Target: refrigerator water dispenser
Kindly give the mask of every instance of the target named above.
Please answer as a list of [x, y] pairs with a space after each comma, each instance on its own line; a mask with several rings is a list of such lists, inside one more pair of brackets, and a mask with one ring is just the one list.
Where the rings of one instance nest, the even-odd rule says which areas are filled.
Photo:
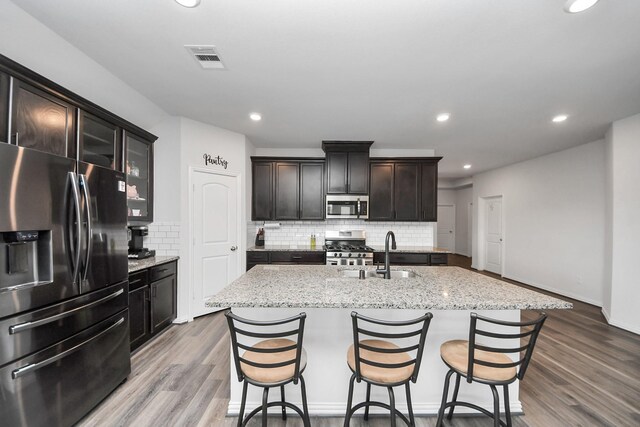
[[0, 232], [0, 280], [0, 292], [25, 287], [46, 284], [52, 282], [53, 263], [51, 245], [51, 231], [19, 231], [15, 232]]

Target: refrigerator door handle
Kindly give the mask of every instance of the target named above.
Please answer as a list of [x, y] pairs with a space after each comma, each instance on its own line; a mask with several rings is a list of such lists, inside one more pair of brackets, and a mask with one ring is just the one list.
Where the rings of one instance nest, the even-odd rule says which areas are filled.
[[122, 288], [107, 296], [86, 304], [64, 312], [45, 318], [29, 322], [20, 323], [9, 327], [9, 334], [12, 335], [27, 330], [31, 329], [65, 318], [78, 312], [101, 304], [111, 300], [119, 296], [125, 292]]
[[[78, 276], [80, 267], [80, 252], [82, 228], [81, 220], [80, 197], [78, 186], [77, 177], [75, 172], [68, 172], [71, 185], [74, 204], [75, 217], [76, 221], [75, 228], [75, 252], [73, 255], [73, 277], [72, 281], [74, 284], [78, 280]], [[72, 236], [72, 228], [70, 223], [69, 232]], [[71, 235], [69, 240], [69, 241], [73, 240]]]
[[80, 181], [84, 196], [86, 207], [87, 233], [87, 248], [85, 256], [84, 269], [82, 280], [86, 281], [89, 269], [89, 265], [91, 254], [93, 242], [93, 235], [91, 215], [91, 198], [85, 174], [79, 174]]
[[120, 325], [125, 321], [125, 317], [123, 317], [102, 331], [83, 342], [46, 360], [40, 362], [27, 365], [12, 371], [11, 377], [15, 380], [27, 374], [57, 361], [73, 353], [89, 343], [103, 335], [112, 329]]

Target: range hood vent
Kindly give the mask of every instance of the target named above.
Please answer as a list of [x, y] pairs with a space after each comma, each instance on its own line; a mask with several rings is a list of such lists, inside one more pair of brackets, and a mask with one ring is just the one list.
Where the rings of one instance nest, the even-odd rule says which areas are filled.
[[215, 46], [209, 45], [185, 45], [185, 47], [202, 67], [202, 68], [207, 69], [225, 69], [225, 67], [220, 58], [220, 57], [215, 48]]

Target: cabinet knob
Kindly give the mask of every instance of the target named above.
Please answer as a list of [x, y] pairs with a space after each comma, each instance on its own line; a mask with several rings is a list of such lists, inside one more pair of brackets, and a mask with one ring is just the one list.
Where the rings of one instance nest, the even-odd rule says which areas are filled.
[[231, 246], [231, 251], [236, 251], [238, 247], [236, 246]]

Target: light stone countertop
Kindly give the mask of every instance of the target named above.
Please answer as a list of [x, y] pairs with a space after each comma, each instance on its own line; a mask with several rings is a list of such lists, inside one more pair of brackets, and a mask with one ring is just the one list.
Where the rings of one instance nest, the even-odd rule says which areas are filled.
[[206, 305], [212, 307], [265, 307], [304, 308], [383, 308], [406, 309], [459, 310], [567, 309], [572, 308], [571, 303], [457, 267], [430, 267], [424, 266], [392, 267], [393, 270], [409, 270], [415, 272], [419, 277], [404, 279], [369, 278], [364, 280], [342, 277], [342, 271], [357, 269], [345, 266], [280, 265], [258, 265], [237, 279], [217, 294], [207, 300]]
[[130, 259], [128, 262], [128, 272], [131, 273], [153, 267], [159, 265], [174, 261], [180, 258], [177, 256], [157, 256], [139, 260], [134, 260]]
[[259, 247], [253, 246], [246, 250], [248, 251], [306, 251], [317, 252], [315, 251], [323, 252], [324, 248], [323, 244], [318, 244], [313, 248], [309, 245], [266, 245], [263, 247]]
[[[397, 245], [397, 249], [390, 249], [390, 253], [440, 253], [449, 254], [453, 252], [445, 249], [432, 246], [415, 246]], [[384, 245], [370, 245], [376, 252], [384, 252], [385, 250]]]

